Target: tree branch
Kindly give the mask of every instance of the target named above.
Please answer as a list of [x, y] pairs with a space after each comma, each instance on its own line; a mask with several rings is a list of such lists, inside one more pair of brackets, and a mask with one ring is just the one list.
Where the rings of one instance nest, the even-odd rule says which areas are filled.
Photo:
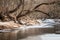
[[39, 4], [36, 6], [35, 6], [33, 10], [43, 5], [50, 5], [55, 4], [60, 2], [60, 1], [54, 2], [56, 1], [49, 3], [43, 3]]

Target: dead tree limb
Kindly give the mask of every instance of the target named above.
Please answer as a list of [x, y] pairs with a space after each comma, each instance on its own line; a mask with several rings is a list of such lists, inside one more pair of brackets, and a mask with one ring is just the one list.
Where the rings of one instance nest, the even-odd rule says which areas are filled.
[[60, 1], [55, 2], [54, 0], [53, 2], [49, 3], [43, 3], [39, 4], [36, 6], [35, 6], [33, 10], [43, 5], [50, 5], [59, 3]]

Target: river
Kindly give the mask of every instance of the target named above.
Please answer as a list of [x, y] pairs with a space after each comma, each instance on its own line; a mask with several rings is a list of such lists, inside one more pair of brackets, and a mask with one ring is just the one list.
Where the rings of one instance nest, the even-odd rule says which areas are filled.
[[[0, 30], [0, 40], [60, 40], [60, 34], [55, 34], [54, 26], [55, 28], [54, 24], [55, 25], [59, 24], [59, 22], [53, 19], [48, 19], [41, 22], [44, 22], [38, 25], [30, 26], [26, 26], [18, 28], [14, 30], [7, 30], [9, 31], [5, 30]], [[38, 19], [38, 21], [39, 21], [39, 20]], [[55, 21], [56, 21], [56, 22], [55, 23]]]

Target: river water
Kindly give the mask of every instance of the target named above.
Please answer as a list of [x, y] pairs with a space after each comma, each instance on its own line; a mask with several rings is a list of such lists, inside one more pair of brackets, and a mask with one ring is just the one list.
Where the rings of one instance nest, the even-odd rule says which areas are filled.
[[[26, 26], [18, 28], [14, 30], [7, 30], [9, 31], [5, 30], [0, 30], [0, 40], [60, 40], [60, 34], [56, 34], [53, 32], [56, 32], [52, 29], [54, 29], [54, 25], [60, 24], [59, 23], [58, 21], [60, 20], [57, 21], [53, 19], [47, 19], [43, 21], [41, 21], [43, 22], [38, 25], [30, 26]], [[38, 21], [39, 21], [39, 20], [38, 19]], [[42, 28], [44, 29], [41, 29]]]

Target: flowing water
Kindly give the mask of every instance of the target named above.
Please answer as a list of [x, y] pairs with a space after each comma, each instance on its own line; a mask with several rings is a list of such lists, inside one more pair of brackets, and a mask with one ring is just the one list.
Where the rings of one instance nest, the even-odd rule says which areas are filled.
[[[0, 40], [60, 40], [60, 34], [55, 34], [54, 31], [55, 33], [54, 28], [56, 26], [53, 26], [59, 24], [58, 20], [56, 23], [55, 21], [57, 20], [52, 19], [48, 19], [43, 21], [42, 22], [42, 23], [38, 25], [30, 26], [26, 26], [14, 29], [15, 30], [12, 30], [8, 29], [10, 30], [4, 29], [6, 30], [0, 30]], [[39, 21], [39, 20], [38, 19], [38, 21]]]

